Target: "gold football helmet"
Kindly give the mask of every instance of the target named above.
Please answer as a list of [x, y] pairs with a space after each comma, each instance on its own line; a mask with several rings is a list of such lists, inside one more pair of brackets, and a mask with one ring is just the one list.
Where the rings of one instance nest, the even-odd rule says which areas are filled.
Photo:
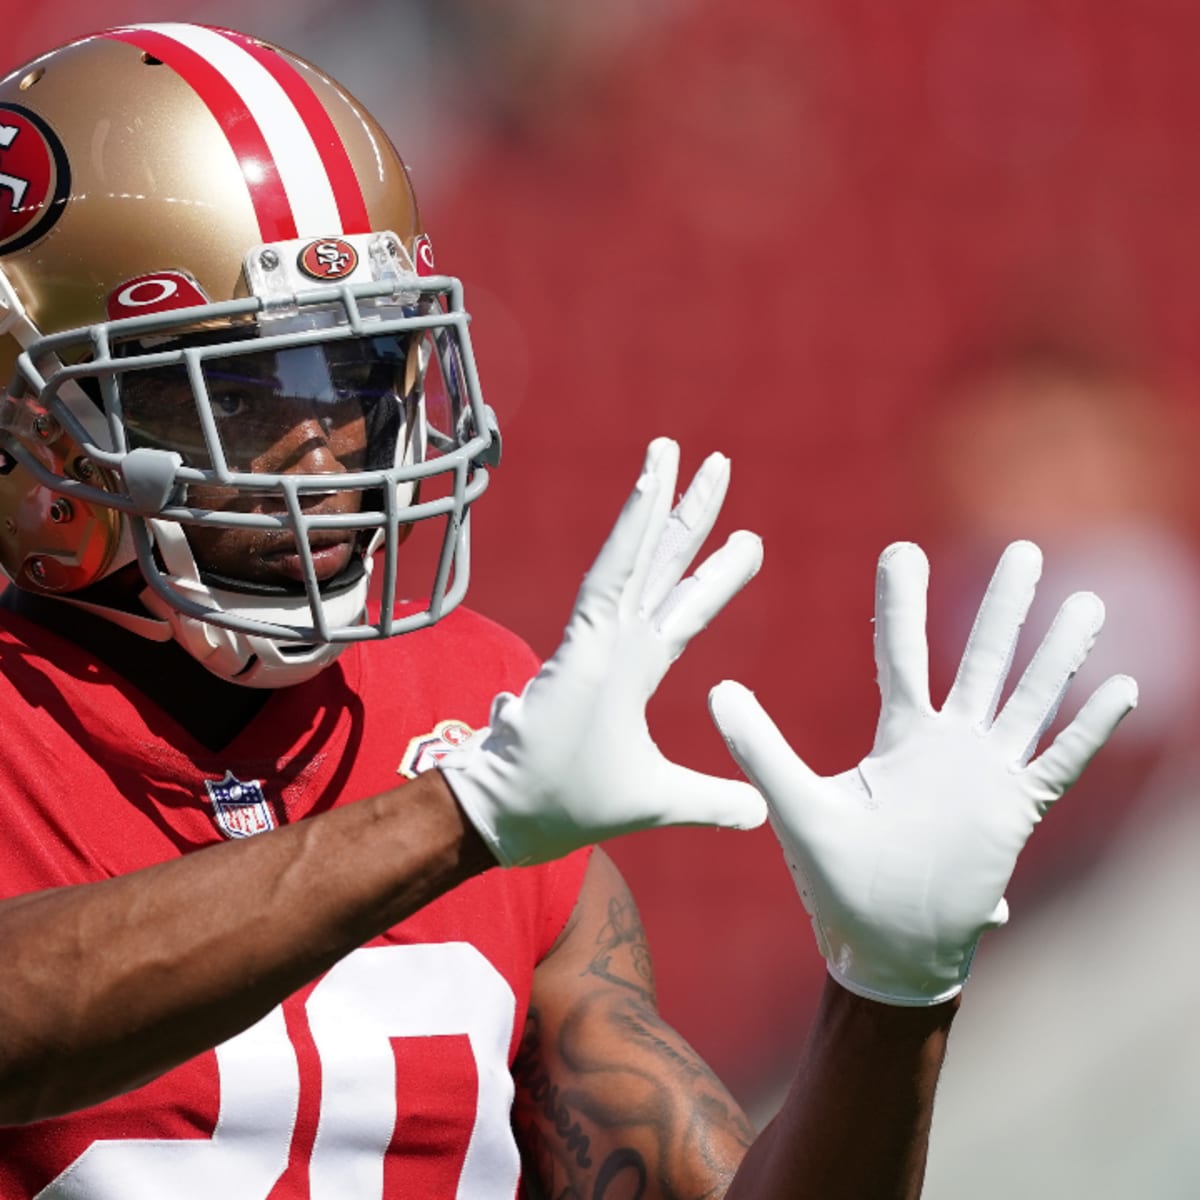
[[[480, 394], [459, 281], [436, 273], [405, 167], [379, 125], [332, 78], [288, 51], [231, 31], [183, 23], [115, 28], [56, 49], [0, 80], [0, 381], [9, 380], [0, 402], [0, 565], [15, 584], [83, 605], [148, 638], [175, 639], [216, 674], [252, 686], [274, 687], [311, 677], [353, 641], [400, 634], [431, 623], [460, 602], [468, 582], [468, 514], [499, 455], [499, 430]], [[397, 552], [409, 529], [424, 521], [441, 522], [425, 577], [401, 576]], [[136, 601], [114, 583], [140, 567]]]

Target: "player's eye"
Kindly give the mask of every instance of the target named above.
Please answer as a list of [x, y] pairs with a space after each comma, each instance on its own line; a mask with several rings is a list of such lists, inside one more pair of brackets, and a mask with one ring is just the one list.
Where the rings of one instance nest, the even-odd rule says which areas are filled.
[[244, 414], [249, 405], [248, 395], [244, 391], [236, 390], [223, 390], [212, 395], [212, 404], [215, 415], [220, 419], [229, 419]]
[[363, 363], [339, 366], [333, 376], [333, 388], [338, 401], [356, 400], [366, 403], [375, 402], [392, 392], [395, 385], [394, 368], [388, 364]]

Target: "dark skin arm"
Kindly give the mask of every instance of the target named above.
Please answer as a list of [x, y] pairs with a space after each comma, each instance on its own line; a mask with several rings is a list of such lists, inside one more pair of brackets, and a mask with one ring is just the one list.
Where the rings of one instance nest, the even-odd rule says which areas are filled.
[[[6, 1036], [0, 1044], [0, 1122], [17, 1123], [54, 1115], [136, 1086], [244, 1028], [351, 950], [493, 862], [435, 771], [406, 786], [308, 821], [102, 883], [33, 894], [0, 905], [0, 934], [9, 956], [0, 994]], [[657, 1015], [649, 953], [633, 901], [611, 861], [597, 852], [571, 926], [535, 974], [533, 1002], [514, 1072], [518, 1087], [515, 1120], [531, 1177], [547, 1195], [677, 1197], [796, 1195], [799, 1183], [821, 1196], [918, 1196], [933, 1092], [953, 1008], [903, 1011], [860, 1001], [830, 982], [798, 1082], [778, 1118], [758, 1140], [734, 1100], [684, 1040]]]
[[514, 1114], [530, 1196], [565, 1200], [639, 1197], [643, 1200], [697, 1200], [717, 1197], [916, 1198], [921, 1190], [934, 1092], [956, 1003], [921, 1009], [894, 1008], [858, 998], [829, 980], [790, 1095], [769, 1127], [758, 1138], [736, 1102], [689, 1045], [657, 1013], [649, 951], [633, 899], [611, 860], [596, 852], [573, 921], [536, 972], [531, 1007], [514, 1071], [518, 1086]]
[[871, 1197], [881, 1200], [916, 1200], [921, 1195], [936, 1084], [944, 1060], [949, 1030], [959, 1003], [958, 998], [930, 1008], [902, 1008], [856, 997], [828, 977], [802, 1060], [783, 1107], [751, 1148], [727, 1194], [731, 1198], [809, 1195], [831, 1200]]
[[99, 883], [29, 894], [0, 904], [0, 942], [6, 954], [0, 994], [0, 1123], [23, 1123], [79, 1108], [139, 1085], [249, 1026], [295, 990], [356, 948], [471, 876], [495, 864], [438, 772], [426, 772], [413, 782], [374, 797], [251, 839], [210, 847], [174, 861]]

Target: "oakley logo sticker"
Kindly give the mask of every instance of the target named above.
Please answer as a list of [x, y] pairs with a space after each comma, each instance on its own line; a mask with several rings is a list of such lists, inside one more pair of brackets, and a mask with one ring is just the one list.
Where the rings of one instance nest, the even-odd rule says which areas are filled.
[[309, 277], [323, 281], [340, 280], [352, 275], [358, 264], [358, 253], [352, 245], [340, 239], [326, 239], [308, 244], [301, 252], [298, 259], [298, 267]]
[[427, 234], [420, 234], [414, 242], [414, 255], [416, 268], [418, 276], [425, 276], [437, 274], [431, 240]]
[[44, 236], [60, 217], [70, 196], [71, 176], [65, 151], [55, 132], [35, 113], [18, 105], [0, 103], [0, 256], [22, 249]]
[[140, 276], [123, 282], [109, 294], [107, 305], [108, 320], [112, 320], [186, 308], [209, 303], [208, 297], [192, 277], [180, 271], [165, 271], [154, 274]]

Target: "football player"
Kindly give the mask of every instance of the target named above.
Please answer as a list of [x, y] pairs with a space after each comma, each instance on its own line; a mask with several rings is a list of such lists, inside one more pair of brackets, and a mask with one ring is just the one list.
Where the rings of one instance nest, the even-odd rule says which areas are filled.
[[[743, 530], [692, 570], [725, 496], [730, 464], [713, 454], [675, 505], [678, 446], [655, 439], [630, 497], [580, 590], [560, 648], [541, 666], [513, 635], [465, 609], [470, 513], [499, 457], [498, 422], [480, 394], [459, 281], [437, 271], [404, 166], [377, 123], [328, 75], [285, 50], [227, 30], [167, 23], [116, 28], [57, 49], [0, 81], [0, 413], [0, 562], [11, 580], [1, 612], [0, 936], [6, 949], [0, 1072], [0, 1194], [15, 1197], [472, 1197], [530, 1195], [917, 1195], [934, 1090], [952, 1018], [979, 934], [1004, 918], [1003, 891], [1025, 837], [1135, 702], [1132, 680], [1110, 680], [1040, 758], [1036, 742], [1099, 628], [1103, 609], [1093, 595], [1072, 597], [1001, 714], [995, 704], [1040, 565], [1036, 547], [1017, 543], [1001, 560], [949, 700], [935, 711], [927, 691], [924, 557], [914, 545], [892, 546], [879, 562], [876, 632], [883, 710], [874, 751], [854, 770], [825, 781], [809, 773], [741, 685], [720, 684], [709, 703], [735, 757], [756, 785], [707, 777], [665, 760], [649, 738], [643, 710], [672, 661], [759, 569], [760, 540]], [[757, 1138], [731, 1096], [656, 1011], [652, 968], [632, 897], [597, 841], [675, 822], [754, 827], [769, 811], [829, 964], [830, 977], [797, 1081], [778, 1118]]]

